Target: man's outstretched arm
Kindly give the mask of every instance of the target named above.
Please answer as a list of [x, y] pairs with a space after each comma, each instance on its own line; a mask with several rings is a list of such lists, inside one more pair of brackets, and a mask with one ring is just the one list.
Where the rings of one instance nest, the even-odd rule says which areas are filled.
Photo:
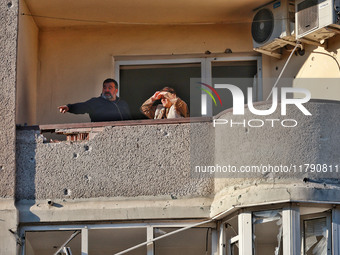
[[67, 112], [75, 114], [81, 114], [90, 113], [91, 109], [90, 105], [91, 105], [90, 99], [89, 101], [79, 103], [63, 105], [58, 107], [58, 108], [61, 113], [65, 113]]

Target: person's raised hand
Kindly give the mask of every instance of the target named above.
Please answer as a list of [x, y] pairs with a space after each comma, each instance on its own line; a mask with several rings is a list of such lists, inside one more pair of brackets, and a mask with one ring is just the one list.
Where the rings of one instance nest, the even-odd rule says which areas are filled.
[[161, 99], [162, 95], [160, 94], [163, 92], [157, 91], [156, 91], [152, 97], [151, 97], [153, 101]]
[[160, 93], [161, 97], [163, 97], [167, 99], [171, 100], [176, 98], [176, 94], [173, 94], [169, 92], [164, 91]]
[[69, 111], [69, 107], [65, 105], [61, 106], [58, 107], [58, 108], [61, 113], [65, 113]]

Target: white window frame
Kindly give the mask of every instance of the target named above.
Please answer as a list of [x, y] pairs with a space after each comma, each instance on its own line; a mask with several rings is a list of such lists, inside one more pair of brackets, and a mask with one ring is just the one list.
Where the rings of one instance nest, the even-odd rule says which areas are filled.
[[337, 207], [332, 210], [332, 246], [333, 254], [340, 254], [340, 209]]
[[[232, 245], [238, 242], [240, 237], [239, 233], [236, 233], [236, 231], [229, 222], [233, 219], [237, 219], [238, 223], [239, 221], [239, 214], [232, 214], [227, 217], [227, 218], [220, 222], [219, 229], [219, 238], [218, 249], [219, 255], [230, 255], [231, 253], [231, 249]], [[227, 229], [226, 225], [229, 225], [231, 229], [235, 231], [235, 235], [232, 238], [228, 239], [226, 233]], [[237, 231], [239, 231], [239, 228], [237, 228]]]
[[229, 254], [232, 254], [232, 245], [237, 243], [238, 241], [239, 243], [239, 237], [238, 235], [234, 237], [229, 240], [228, 241], [228, 247], [227, 245], [228, 249], [227, 250]]
[[[81, 255], [88, 255], [88, 231], [92, 229], [92, 230], [109, 229], [119, 229], [138, 228], [142, 228], [146, 230], [146, 241], [152, 240], [154, 237], [154, 228], [181, 228], [188, 227], [192, 226], [195, 221], [188, 222], [170, 222], [162, 223], [164, 222], [146, 223], [127, 223], [105, 224], [90, 224], [82, 225], [84, 224], [74, 225], [57, 225], [35, 226], [24, 226], [20, 228], [20, 236], [25, 236], [26, 232], [45, 231], [72, 231], [81, 230]], [[196, 226], [195, 228], [205, 228], [210, 227], [215, 233], [212, 239], [212, 255], [216, 255], [216, 249], [213, 247], [217, 247], [218, 239], [217, 241], [216, 227], [215, 223], [211, 222], [200, 226]], [[154, 255], [154, 242], [151, 242], [146, 245], [147, 252], [146, 255]], [[25, 241], [21, 248], [21, 255], [25, 255]]]
[[229, 240], [225, 240], [226, 232], [224, 225], [231, 217], [223, 219], [219, 229], [219, 255], [226, 255], [230, 249], [230, 244], [237, 242], [239, 242], [239, 255], [253, 255], [253, 244], [252, 237], [253, 233], [252, 224], [252, 213], [258, 211], [282, 210], [283, 238], [283, 255], [304, 255], [303, 238], [303, 220], [316, 219], [314, 218], [326, 217], [330, 235], [328, 242], [331, 242], [331, 251], [328, 253], [333, 255], [340, 254], [340, 206], [334, 207], [333, 205], [332, 212], [325, 212], [300, 215], [300, 208], [304, 205], [296, 205], [295, 203], [281, 207], [267, 207], [247, 209], [239, 211], [238, 216], [238, 235]]
[[[286, 206], [279, 208], [280, 207], [268, 208], [263, 208], [256, 210], [243, 211], [239, 214], [238, 219], [238, 235], [233, 238], [232, 242], [239, 241], [239, 255], [249, 255], [253, 254], [253, 223], [252, 216], [253, 212], [260, 211], [281, 210], [282, 214], [283, 236], [283, 241], [282, 245], [283, 249], [283, 255], [295, 255], [300, 254], [301, 250], [300, 245], [300, 211], [298, 206]], [[226, 253], [220, 253], [221, 255]]]
[[299, 207], [295, 206], [293, 206], [289, 207], [283, 208], [282, 212], [283, 234], [283, 254], [286, 255], [296, 255], [300, 254], [301, 250], [300, 244], [300, 211]]
[[249, 255], [253, 254], [253, 237], [252, 230], [253, 232], [252, 225], [252, 213], [251, 211], [247, 211], [239, 214], [238, 221], [238, 225], [239, 231], [238, 229], [239, 239], [239, 255]]
[[326, 218], [326, 224], [329, 231], [328, 232], [329, 235], [332, 235], [329, 237], [328, 235], [328, 247], [330, 247], [331, 249], [331, 251], [328, 251], [326, 255], [336, 254], [337, 253], [332, 253], [332, 243], [333, 236], [332, 225], [332, 214], [330, 213], [325, 212], [323, 213], [308, 214], [301, 216], [300, 220], [301, 232], [301, 255], [303, 255], [305, 254], [304, 245], [304, 220], [311, 220], [321, 218]]
[[[255, 86], [255, 91], [254, 95], [256, 96], [255, 101], [262, 101], [263, 99], [262, 61], [262, 56], [232, 56], [230, 57], [201, 57], [185, 58], [157, 59], [135, 60], [115, 60], [115, 57], [113, 57], [114, 69], [114, 77], [117, 81], [120, 86], [120, 71], [121, 66], [132, 65], [148, 65], [175, 64], [198, 63], [201, 65], [201, 80], [203, 83], [212, 84], [212, 62], [227, 62], [250, 61], [257, 61], [257, 80]], [[213, 104], [211, 98], [207, 96], [207, 112], [206, 116], [212, 116], [213, 110]], [[119, 96], [120, 87], [117, 94]]]

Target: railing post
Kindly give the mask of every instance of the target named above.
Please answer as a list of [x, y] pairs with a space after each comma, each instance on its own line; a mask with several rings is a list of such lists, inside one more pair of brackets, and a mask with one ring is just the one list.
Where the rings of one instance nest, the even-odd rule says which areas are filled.
[[[153, 234], [154, 232], [154, 228], [152, 226], [148, 226], [147, 229], [147, 241], [153, 240], [154, 236]], [[154, 255], [154, 242], [151, 242], [147, 244], [147, 255]]]
[[82, 228], [81, 233], [81, 255], [88, 255], [88, 229], [85, 225], [85, 228]]

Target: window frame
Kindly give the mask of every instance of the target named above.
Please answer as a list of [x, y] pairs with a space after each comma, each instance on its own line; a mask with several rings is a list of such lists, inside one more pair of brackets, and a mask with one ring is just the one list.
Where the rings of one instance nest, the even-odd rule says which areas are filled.
[[[255, 91], [254, 95], [256, 96], [255, 101], [263, 101], [263, 90], [262, 67], [262, 56], [239, 56], [235, 56], [225, 57], [226, 56], [208, 57], [203, 57], [201, 56], [184, 58], [179, 56], [170, 56], [149, 57], [144, 57], [147, 59], [138, 59], [138, 56], [133, 59], [125, 60], [118, 57], [113, 57], [114, 76], [118, 83], [118, 91], [117, 95], [119, 96], [120, 86], [120, 70], [121, 66], [132, 65], [151, 65], [174, 64], [180, 64], [199, 63], [201, 66], [201, 80], [203, 83], [212, 84], [212, 62], [233, 62], [252, 61], [256, 61], [257, 65], [257, 77], [255, 85], [254, 84]], [[213, 116], [213, 103], [211, 98], [207, 96], [207, 111], [206, 115], [201, 116]]]
[[[90, 224], [54, 225], [30, 225], [22, 226], [19, 232], [21, 237], [26, 237], [26, 232], [56, 231], [80, 231], [81, 237], [81, 255], [87, 255], [89, 250], [88, 245], [89, 241], [89, 237], [88, 230], [123, 229], [137, 229], [135, 228], [145, 229], [146, 233], [146, 241], [152, 240], [154, 237], [154, 228], [183, 228], [192, 226], [195, 222], [199, 223], [203, 220], [177, 221], [173, 220], [172, 222], [155, 222], [121, 223], [95, 223]], [[211, 246], [217, 246], [216, 223], [212, 222], [193, 227], [194, 228], [211, 228], [215, 236], [211, 236]], [[151, 242], [146, 245], [146, 255], [154, 255], [154, 242]], [[24, 241], [23, 244], [19, 253], [19, 254], [24, 255], [26, 254], [26, 245]], [[215, 251], [213, 249], [212, 253], [213, 255]]]
[[232, 238], [228, 239], [227, 238], [226, 230], [227, 231], [226, 223], [227, 225], [230, 221], [235, 219], [237, 222], [238, 225], [239, 223], [239, 214], [237, 213], [233, 213], [224, 219], [220, 222], [219, 235], [219, 255], [230, 255], [231, 253], [232, 244], [239, 243], [240, 235], [238, 232], [239, 230], [238, 226], [237, 229], [237, 236], [235, 232], [235, 234]]
[[332, 242], [332, 246], [333, 254], [339, 254], [340, 252], [340, 211], [339, 207], [334, 207], [332, 210], [332, 238], [331, 236]]
[[304, 255], [305, 255], [305, 248], [304, 225], [304, 221], [309, 220], [319, 219], [322, 218], [326, 218], [326, 224], [328, 231], [328, 235], [331, 235], [327, 237], [327, 245], [330, 249], [331, 250], [327, 251], [327, 255], [332, 255], [332, 242], [333, 237], [332, 224], [332, 212], [321, 212], [323, 213], [319, 213], [302, 215], [300, 219], [301, 239], [301, 254]]
[[276, 210], [280, 210], [282, 213], [283, 239], [282, 245], [283, 249], [283, 255], [295, 255], [301, 253], [300, 242], [301, 244], [300, 235], [300, 206], [292, 204], [278, 204], [276, 205], [252, 206], [246, 209], [242, 209], [228, 216], [221, 221], [219, 243], [220, 251], [219, 255], [230, 255], [229, 245], [225, 237], [226, 236], [224, 224], [236, 215], [238, 218], [238, 235], [232, 238], [232, 242], [238, 241], [239, 247], [239, 255], [253, 255], [253, 228], [252, 217], [254, 212]]

